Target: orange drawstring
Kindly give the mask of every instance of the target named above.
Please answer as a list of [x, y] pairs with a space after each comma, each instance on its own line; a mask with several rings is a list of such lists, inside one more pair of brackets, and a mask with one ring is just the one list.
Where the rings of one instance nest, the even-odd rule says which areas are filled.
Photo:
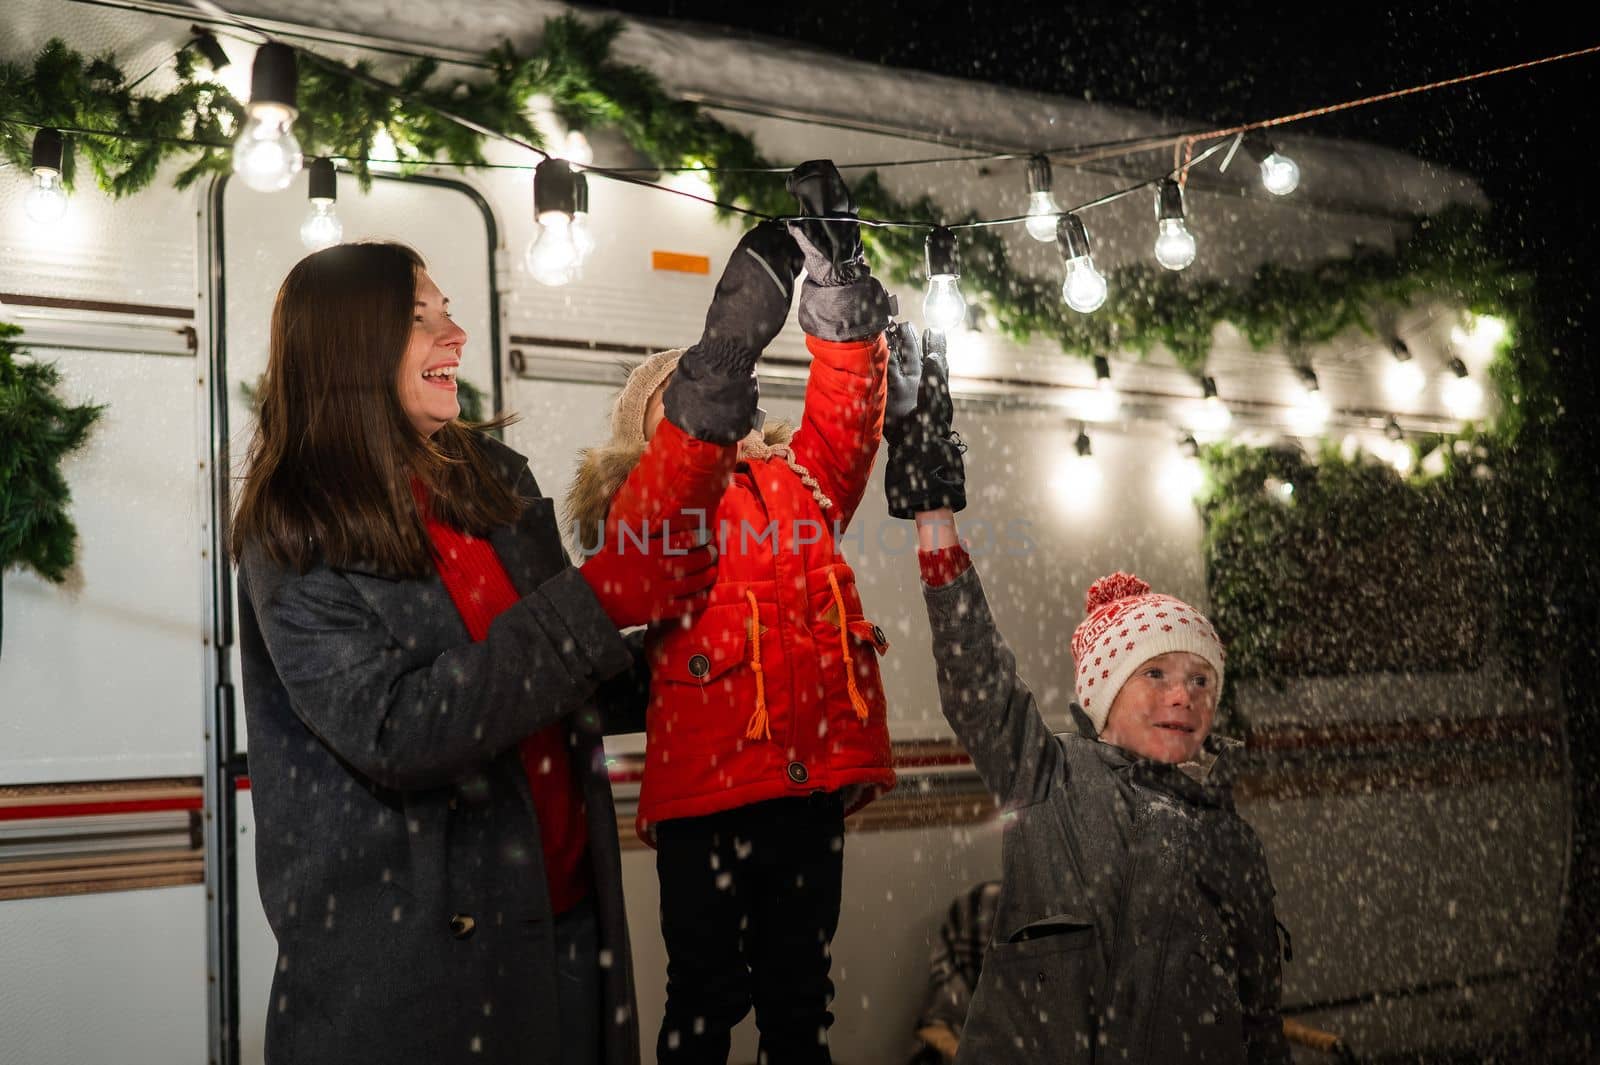
[[853, 706], [861, 723], [866, 724], [869, 714], [869, 708], [858, 688], [848, 638], [848, 623], [844, 599], [834, 571], [830, 569], [828, 573], [828, 579], [833, 593], [835, 606], [839, 619], [841, 648], [847, 678], [848, 692]]
[[771, 740], [769, 717], [764, 694], [764, 677], [760, 654], [760, 625], [758, 604], [754, 592], [747, 589], [745, 594], [750, 607], [750, 627], [749, 640], [752, 664], [756, 682], [756, 708], [747, 726], [746, 738], [753, 740], [760, 739]]

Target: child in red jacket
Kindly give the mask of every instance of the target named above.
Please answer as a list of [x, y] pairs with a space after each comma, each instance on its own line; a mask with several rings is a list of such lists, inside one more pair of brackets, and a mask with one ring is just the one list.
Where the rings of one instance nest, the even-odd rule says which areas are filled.
[[[657, 847], [663, 932], [669, 957], [666, 1011], [657, 1047], [658, 1062], [725, 1062], [731, 1028], [755, 1005], [764, 1062], [829, 1062], [830, 948], [840, 909], [844, 816], [894, 784], [878, 656], [888, 648], [882, 631], [864, 615], [852, 575], [835, 542], [862, 498], [882, 433], [890, 301], [865, 264], [850, 195], [831, 163], [806, 163], [789, 177], [804, 214], [832, 219], [758, 226], [740, 242], [720, 283], [702, 340], [686, 351], [657, 353], [633, 371], [613, 411], [611, 443], [586, 453], [567, 505], [586, 545], [615, 536], [630, 549], [657, 549], [668, 532], [704, 524], [718, 542], [718, 575], [707, 609], [689, 625], [653, 625], [646, 640], [652, 675], [646, 759], [637, 823], [640, 836]], [[802, 253], [807, 275], [798, 310], [813, 359], [801, 425], [755, 428], [755, 360], [783, 325]]]

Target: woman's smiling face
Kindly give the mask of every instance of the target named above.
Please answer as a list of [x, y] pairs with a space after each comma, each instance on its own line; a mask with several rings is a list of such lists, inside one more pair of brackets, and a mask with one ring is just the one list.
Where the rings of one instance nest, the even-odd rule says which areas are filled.
[[1181, 763], [1194, 759], [1212, 726], [1216, 709], [1218, 682], [1215, 669], [1201, 656], [1178, 650], [1146, 660], [1123, 685], [1112, 704], [1100, 739], [1143, 757], [1167, 763]]
[[461, 413], [457, 394], [456, 373], [467, 334], [450, 318], [449, 303], [425, 270], [418, 269], [410, 340], [399, 367], [396, 387], [401, 406], [413, 426], [424, 436], [430, 436]]

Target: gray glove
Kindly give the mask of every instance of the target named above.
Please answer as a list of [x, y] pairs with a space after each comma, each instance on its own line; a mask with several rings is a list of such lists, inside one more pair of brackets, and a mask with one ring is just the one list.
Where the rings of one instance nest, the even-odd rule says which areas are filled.
[[808, 219], [788, 222], [789, 229], [803, 253], [807, 279], [802, 289], [799, 311], [799, 322], [808, 335], [834, 341], [866, 339], [884, 330], [892, 314], [889, 298], [880, 283], [872, 278], [862, 248], [859, 223], [843, 219], [856, 217], [856, 208], [848, 189], [834, 164], [827, 159], [803, 163], [788, 176], [787, 187], [797, 198], [801, 215], [827, 216], [827, 220]]
[[691, 436], [713, 443], [733, 443], [744, 437], [754, 426], [759, 392], [754, 370], [759, 357], [786, 322], [792, 297], [794, 280], [802, 265], [801, 251], [782, 224], [764, 221], [746, 233], [734, 250], [717, 285], [701, 338], [685, 352], [663, 395], [664, 415]]

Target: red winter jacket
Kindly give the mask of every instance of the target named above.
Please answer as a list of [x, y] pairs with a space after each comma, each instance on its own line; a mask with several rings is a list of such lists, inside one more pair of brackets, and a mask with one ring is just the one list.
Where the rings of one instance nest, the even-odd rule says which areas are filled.
[[834, 531], [846, 528], [863, 496], [881, 437], [888, 352], [882, 334], [863, 341], [833, 342], [807, 337], [812, 359], [802, 423], [787, 444], [793, 464], [807, 470], [831, 505], [825, 510], [782, 454], [766, 459], [736, 458], [737, 445], [706, 444], [664, 420], [611, 503], [605, 527], [610, 537], [624, 524], [635, 533], [670, 519], [673, 530], [693, 526], [683, 511], [700, 510], [719, 538], [719, 572], [707, 608], [687, 629], [675, 623], [654, 626], [646, 638], [651, 677], [647, 754], [637, 820], [640, 837], [651, 843], [654, 821], [702, 815], [773, 798], [850, 788], [848, 808], [855, 810], [894, 785], [885, 702], [877, 658], [888, 649], [883, 631], [864, 614], [851, 570], [837, 548]]

